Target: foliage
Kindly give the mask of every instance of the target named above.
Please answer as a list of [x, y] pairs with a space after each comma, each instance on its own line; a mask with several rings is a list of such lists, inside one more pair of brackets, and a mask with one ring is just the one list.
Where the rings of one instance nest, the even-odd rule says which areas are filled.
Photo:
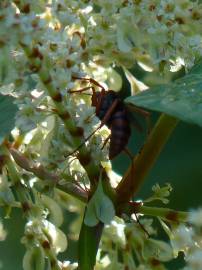
[[[141, 186], [171, 134], [180, 120], [201, 125], [201, 103], [202, 67], [200, 59], [202, 54], [201, 24], [202, 20], [202, 6], [198, 1], [180, 0], [176, 1], [168, 0], [122, 0], [108, 1], [82, 0], [78, 1], [70, 0], [35, 1], [25, 0], [1, 0], [0, 5], [0, 140], [0, 204], [8, 218], [13, 208], [20, 208], [26, 223], [21, 241], [26, 250], [22, 264], [25, 270], [60, 269], [64, 270], [77, 268], [82, 270], [101, 269], [167, 269], [167, 263], [178, 257], [179, 252], [183, 252], [185, 265], [183, 270], [202, 269], [201, 252], [201, 216], [201, 209], [191, 211], [187, 213], [163, 207], [169, 202], [169, 196], [172, 189], [169, 183], [162, 187], [157, 184], [152, 188], [153, 195], [140, 201], [134, 201], [137, 191]], [[118, 92], [122, 87], [123, 77], [117, 68], [123, 71], [131, 86], [131, 96], [125, 100], [125, 107], [129, 103], [162, 113], [124, 175], [118, 178], [114, 173], [108, 155], [109, 144], [100, 147], [107, 139], [111, 132], [108, 128], [100, 124], [91, 101], [91, 90], [111, 89]], [[78, 239], [78, 260], [76, 263], [58, 260], [58, 255], [68, 249], [68, 240], [61, 228], [68, 211], [76, 212], [77, 218], [69, 229], [71, 234]], [[155, 85], [149, 89], [145, 82], [138, 80], [130, 70], [136, 63], [145, 74], [159, 74], [167, 80], [172, 79], [172, 72], [184, 69], [187, 74], [177, 80], [162, 85], [160, 75], [156, 80]], [[159, 223], [168, 240], [161, 239], [158, 233], [155, 221]], [[6, 230], [2, 223], [0, 227], [0, 240], [6, 240]]]
[[152, 110], [156, 110], [176, 117], [185, 122], [197, 124], [201, 126], [202, 124], [202, 120], [200, 116], [201, 112], [201, 105], [202, 101], [201, 94], [201, 74], [197, 74], [190, 72], [191, 73], [171, 83], [164, 85], [159, 85], [152, 88], [139, 94], [139, 95], [129, 97], [126, 101], [145, 108]]

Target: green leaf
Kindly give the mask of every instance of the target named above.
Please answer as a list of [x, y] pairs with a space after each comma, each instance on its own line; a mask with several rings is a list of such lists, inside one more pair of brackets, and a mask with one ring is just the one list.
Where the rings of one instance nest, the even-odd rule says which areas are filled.
[[86, 208], [83, 222], [79, 237], [79, 270], [93, 270], [96, 260], [96, 256], [103, 228], [105, 223], [109, 223], [115, 215], [115, 212], [113, 204], [109, 198], [105, 195], [101, 178], [102, 174], [101, 172], [99, 182], [96, 190], [88, 204]]
[[198, 75], [202, 74], [202, 59], [196, 63], [191, 69], [189, 73], [190, 74], [200, 74]]
[[13, 105], [14, 98], [10, 96], [1, 95], [0, 93], [0, 143], [2, 142], [4, 138], [8, 135], [13, 128], [15, 123], [15, 115], [17, 111], [17, 107], [14, 103]]
[[99, 223], [99, 220], [97, 216], [96, 215], [95, 203], [96, 203], [93, 199], [92, 197], [92, 199], [89, 203], [87, 207], [87, 209], [86, 214], [84, 219], [84, 223], [89, 226], [92, 227]]
[[152, 87], [148, 90], [144, 91], [139, 94], [135, 96], [128, 97], [125, 101], [134, 105], [142, 107], [147, 109], [154, 110], [173, 116], [183, 121], [190, 123], [197, 124], [202, 127], [202, 63], [200, 63], [191, 70], [189, 74], [169, 84], [161, 85]]
[[108, 223], [112, 220], [115, 215], [115, 210], [112, 202], [105, 194], [103, 190], [102, 181], [100, 180], [98, 184], [98, 186], [94, 194], [88, 204], [84, 221], [86, 225], [91, 226], [95, 226], [100, 221], [104, 223]]

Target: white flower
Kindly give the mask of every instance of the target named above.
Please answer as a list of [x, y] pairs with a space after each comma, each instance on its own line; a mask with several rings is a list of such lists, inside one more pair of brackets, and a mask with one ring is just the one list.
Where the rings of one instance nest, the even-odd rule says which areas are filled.
[[23, 243], [29, 243], [29, 236], [32, 235], [35, 240], [36, 244], [37, 242], [43, 245], [43, 242], [47, 240], [47, 235], [49, 239], [50, 237], [52, 247], [55, 249], [56, 253], [62, 252], [66, 250], [67, 246], [67, 240], [65, 234], [53, 224], [47, 220], [38, 218], [39, 219], [35, 218], [31, 220], [26, 224], [25, 233], [25, 235], [22, 240]]
[[202, 225], [202, 208], [198, 208], [200, 209], [190, 211], [188, 217], [189, 222], [194, 225], [198, 227], [201, 227]]
[[78, 263], [72, 263], [69, 261], [66, 261], [58, 263], [60, 264], [62, 270], [72, 270], [77, 269], [78, 265]]
[[179, 251], [183, 251], [186, 254], [189, 250], [191, 246], [192, 248], [193, 242], [193, 237], [194, 233], [192, 228], [191, 227], [187, 227], [183, 224], [182, 224], [172, 231], [171, 244], [172, 245], [175, 256], [177, 256]]
[[153, 258], [163, 262], [170, 261], [172, 258], [173, 260], [173, 254], [171, 246], [168, 243], [150, 238], [149, 239], [145, 241], [144, 249], [143, 250], [143, 254], [146, 259]]
[[189, 266], [191, 266], [191, 269], [194, 270], [198, 270], [202, 269], [202, 250], [196, 249], [187, 256], [186, 255], [186, 260]]
[[110, 239], [114, 242], [118, 244], [122, 247], [124, 247], [126, 242], [125, 235], [125, 225], [122, 219], [116, 217], [111, 223], [110, 225], [106, 225], [105, 230], [105, 232]]
[[152, 187], [152, 190], [154, 193], [152, 196], [145, 200], [144, 201], [144, 202], [148, 202], [156, 200], [160, 200], [161, 201], [165, 204], [167, 204], [169, 201], [167, 197], [169, 197], [172, 190], [172, 188], [170, 184], [168, 183], [164, 184], [166, 185], [162, 187], [160, 187], [158, 183], [156, 184]]

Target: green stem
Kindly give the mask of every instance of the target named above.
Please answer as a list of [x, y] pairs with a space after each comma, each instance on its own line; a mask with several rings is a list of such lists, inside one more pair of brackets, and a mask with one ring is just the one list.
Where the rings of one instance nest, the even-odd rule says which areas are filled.
[[139, 209], [139, 213], [146, 215], [148, 215], [158, 217], [163, 219], [166, 220], [178, 222], [187, 222], [187, 218], [188, 214], [187, 212], [172, 210], [174, 209], [164, 208], [154, 207], [140, 206]]
[[0, 207], [7, 207], [8, 206], [12, 208], [22, 208], [20, 202], [14, 201], [10, 202], [9, 201], [9, 205], [5, 202], [0, 202]]
[[162, 114], [156, 124], [139, 154], [135, 157], [131, 165], [123, 177], [123, 178], [117, 187], [116, 190], [119, 203], [124, 203], [130, 200], [137, 192], [144, 180], [147, 175], [157, 159], [162, 149], [166, 143], [170, 135], [178, 123], [178, 119], [168, 115]]
[[10, 148], [9, 150], [11, 154], [15, 161], [19, 166], [27, 171], [31, 172], [40, 179], [48, 182], [47, 183], [47, 184], [56, 186], [60, 189], [77, 198], [81, 201], [83, 202], [87, 202], [88, 194], [73, 183], [73, 179], [70, 178], [68, 182], [64, 185], [61, 185], [60, 182], [61, 179], [59, 175], [54, 174], [41, 165], [36, 165], [35, 162], [30, 162], [30, 160], [17, 150], [13, 148]]

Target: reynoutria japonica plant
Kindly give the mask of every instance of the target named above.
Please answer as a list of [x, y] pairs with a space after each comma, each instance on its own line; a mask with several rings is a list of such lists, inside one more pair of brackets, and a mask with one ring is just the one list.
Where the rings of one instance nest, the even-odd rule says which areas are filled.
[[[24, 233], [20, 239], [26, 249], [22, 263], [24, 270], [67, 269], [89, 270], [94, 269], [118, 269], [129, 270], [169, 269], [168, 263], [177, 258], [179, 253], [183, 254], [184, 265], [181, 269], [202, 269], [202, 232], [202, 214], [201, 209], [183, 212], [163, 207], [169, 200], [169, 196], [172, 189], [170, 184], [152, 186], [150, 198], [137, 198], [136, 194], [154, 164], [172, 132], [180, 120], [202, 125], [201, 114], [201, 103], [202, 67], [200, 60], [202, 53], [202, 6], [199, 1], [179, 0], [116, 0], [112, 1], [100, 0], [37, 0], [0, 0], [0, 7], [0, 174], [0, 204], [3, 210], [0, 234], [1, 240], [5, 240], [9, 230], [3, 225], [5, 217], [13, 218], [12, 213], [18, 207], [25, 222]], [[128, 155], [129, 167], [122, 176], [117, 176], [110, 162], [123, 152]], [[67, 245], [68, 237], [77, 240], [77, 262], [61, 259], [61, 253], [72, 247]], [[133, 125], [136, 133], [143, 132], [144, 141], [136, 153], [127, 147]], [[119, 94], [120, 90], [124, 91], [124, 80], [130, 83], [130, 95], [124, 101]], [[74, 221], [70, 221], [68, 232], [61, 228], [70, 211], [75, 213]], [[152, 109], [161, 112], [155, 124], [150, 124]], [[180, 71], [183, 77], [173, 80], [173, 73]], [[140, 81], [136, 77], [137, 66], [143, 75]], [[161, 236], [157, 235], [160, 227]]]

